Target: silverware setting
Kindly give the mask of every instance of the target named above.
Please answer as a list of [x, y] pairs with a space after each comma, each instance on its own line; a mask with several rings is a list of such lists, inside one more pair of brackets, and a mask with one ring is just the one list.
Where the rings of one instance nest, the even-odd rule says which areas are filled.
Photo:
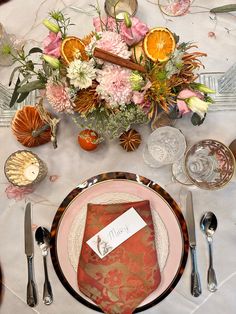
[[189, 191], [188, 192], [186, 200], [186, 214], [187, 222], [189, 237], [190, 248], [192, 260], [191, 284], [191, 294], [195, 297], [196, 297], [200, 296], [202, 292], [201, 285], [200, 276], [198, 270], [197, 264], [196, 245], [196, 244], [195, 223], [193, 209], [192, 193], [193, 192]]
[[34, 252], [33, 237], [32, 233], [31, 214], [31, 203], [27, 203], [25, 211], [25, 219], [24, 223], [25, 233], [25, 253], [27, 257], [28, 273], [27, 295], [27, 304], [32, 307], [36, 306], [37, 302], [37, 295], [36, 286], [34, 280], [34, 273], [33, 262]]
[[[37, 292], [36, 285], [34, 279], [34, 267], [33, 263], [34, 251], [34, 247], [32, 230], [31, 213], [31, 204], [30, 202], [26, 204], [25, 215], [24, 227], [25, 237], [25, 253], [27, 257], [28, 272], [27, 295], [26, 301], [28, 305], [32, 307], [36, 306], [38, 301], [37, 298]], [[50, 305], [53, 301], [53, 295], [51, 286], [48, 275], [47, 262], [48, 248], [49, 250], [51, 236], [49, 231], [45, 228], [41, 227], [38, 227], [35, 233], [35, 239], [40, 248], [42, 252], [45, 278], [43, 289], [43, 300], [45, 305]]]
[[217, 228], [217, 219], [214, 213], [209, 211], [204, 214], [201, 219], [200, 223], [200, 227], [203, 232], [206, 236], [207, 242], [208, 242], [209, 254], [209, 266], [208, 270], [207, 277], [208, 290], [211, 292], [215, 292], [217, 289], [217, 281], [215, 271], [213, 267], [213, 254], [212, 250], [213, 242], [213, 235], [215, 232]]
[[42, 252], [43, 259], [44, 271], [45, 278], [43, 290], [43, 298], [44, 304], [49, 305], [53, 302], [53, 295], [51, 286], [48, 275], [47, 265], [47, 261], [48, 249], [50, 246], [50, 237], [51, 239], [50, 233], [46, 228], [42, 227], [38, 227], [35, 233], [35, 239], [40, 248]]

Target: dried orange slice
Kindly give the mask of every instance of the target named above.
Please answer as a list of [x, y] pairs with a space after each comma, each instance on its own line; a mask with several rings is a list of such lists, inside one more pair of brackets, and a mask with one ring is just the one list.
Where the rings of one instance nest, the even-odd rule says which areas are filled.
[[144, 50], [148, 58], [150, 58], [153, 62], [158, 61], [163, 62], [168, 60], [175, 49], [176, 44], [175, 41], [173, 34], [166, 28], [155, 28], [151, 30], [150, 30], [144, 39]]
[[64, 39], [61, 45], [61, 54], [64, 60], [68, 63], [69, 63], [75, 60], [75, 59], [88, 60], [89, 58], [86, 53], [85, 50], [85, 45], [83, 42], [83, 41], [76, 37], [71, 36]]

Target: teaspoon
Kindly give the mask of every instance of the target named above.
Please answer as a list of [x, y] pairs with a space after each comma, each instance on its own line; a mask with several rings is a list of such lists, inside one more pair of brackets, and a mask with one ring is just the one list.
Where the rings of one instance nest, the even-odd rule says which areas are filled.
[[217, 289], [217, 281], [215, 271], [213, 267], [213, 256], [212, 252], [213, 236], [214, 233], [217, 228], [217, 219], [214, 213], [212, 212], [206, 212], [202, 217], [200, 222], [200, 226], [203, 232], [205, 233], [208, 244], [209, 250], [209, 264], [207, 280], [208, 284], [208, 290], [214, 293]]
[[50, 233], [46, 228], [42, 227], [38, 227], [35, 233], [35, 238], [42, 252], [44, 267], [45, 280], [43, 290], [43, 300], [46, 305], [50, 305], [53, 301], [53, 297], [51, 285], [48, 276], [47, 263], [47, 259], [48, 249], [50, 246]]

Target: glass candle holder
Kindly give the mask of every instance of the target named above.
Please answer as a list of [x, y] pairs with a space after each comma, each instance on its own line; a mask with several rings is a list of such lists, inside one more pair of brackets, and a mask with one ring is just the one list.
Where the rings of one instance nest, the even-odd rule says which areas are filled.
[[4, 171], [7, 179], [11, 183], [16, 186], [23, 187], [30, 186], [40, 182], [44, 179], [47, 173], [47, 167], [45, 163], [35, 154], [29, 151], [25, 150], [21, 150], [13, 153], [8, 158], [5, 163]]
[[124, 14], [127, 13], [131, 16], [134, 16], [136, 13], [138, 7], [138, 3], [137, 0], [106, 0], [105, 3], [104, 8], [105, 6], [105, 12], [110, 16], [117, 19], [118, 20], [123, 20], [124, 18]]

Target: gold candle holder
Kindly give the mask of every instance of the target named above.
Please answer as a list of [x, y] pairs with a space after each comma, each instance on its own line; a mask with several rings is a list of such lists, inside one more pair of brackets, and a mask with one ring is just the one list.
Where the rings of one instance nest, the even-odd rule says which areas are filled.
[[108, 15], [121, 21], [122, 20], [124, 19], [124, 14], [127, 13], [131, 16], [133, 16], [135, 15], [138, 8], [138, 4], [137, 0], [106, 0], [105, 3], [104, 8], [105, 6], [105, 11], [107, 14]]
[[24, 150], [19, 151], [15, 152], [9, 156], [5, 163], [4, 170], [6, 177], [10, 183], [16, 186], [23, 187], [30, 186], [40, 182], [44, 179], [47, 173], [47, 167], [45, 163], [35, 154], [30, 151]]

